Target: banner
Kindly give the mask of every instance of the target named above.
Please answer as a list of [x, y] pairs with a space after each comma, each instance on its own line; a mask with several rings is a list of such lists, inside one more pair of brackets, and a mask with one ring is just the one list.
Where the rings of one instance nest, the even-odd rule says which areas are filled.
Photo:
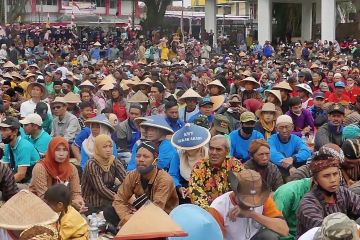
[[62, 0], [62, 11], [63, 9], [64, 13], [85, 14], [93, 14], [96, 9], [96, 4], [93, 3], [89, 1], [90, 2], [80, 2], [73, 0]]

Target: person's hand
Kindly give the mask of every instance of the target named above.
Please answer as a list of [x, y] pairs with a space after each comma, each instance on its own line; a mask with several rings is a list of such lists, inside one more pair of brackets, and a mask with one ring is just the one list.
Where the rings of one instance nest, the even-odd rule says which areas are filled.
[[287, 157], [289, 158], [284, 158], [281, 163], [281, 166], [285, 168], [286, 168], [292, 164], [293, 164], [293, 158], [291, 157]]
[[83, 213], [87, 211], [88, 209], [85, 205], [85, 203], [83, 199], [81, 198], [76, 198], [78, 199], [74, 199], [72, 202], [74, 207], [81, 213]]
[[310, 132], [311, 131], [311, 127], [309, 126], [305, 127], [302, 131], [303, 136], [304, 135]]
[[239, 207], [240, 206], [236, 206], [230, 210], [227, 215], [232, 222], [235, 222], [237, 217], [243, 217], [248, 218], [250, 216], [251, 212], [250, 210], [246, 210]]
[[230, 103], [223, 103], [222, 107], [223, 106], [225, 108], [230, 108]]
[[178, 190], [183, 199], [184, 199], [188, 196], [189, 192], [187, 188], [182, 187], [181, 186]]
[[289, 170], [289, 172], [290, 176], [294, 175], [297, 171], [298, 170], [294, 167], [291, 167]]

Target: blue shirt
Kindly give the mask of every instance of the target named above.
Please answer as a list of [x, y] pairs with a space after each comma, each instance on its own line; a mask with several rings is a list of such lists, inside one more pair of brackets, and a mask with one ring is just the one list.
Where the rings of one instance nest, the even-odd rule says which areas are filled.
[[273, 163], [281, 167], [281, 163], [284, 158], [293, 157], [294, 159], [294, 163], [301, 164], [306, 162], [311, 155], [311, 153], [307, 145], [303, 142], [301, 138], [293, 134], [291, 134], [290, 138], [287, 143], [282, 142], [279, 137], [279, 134], [274, 134], [269, 137], [268, 142], [270, 146], [270, 158]]
[[246, 162], [250, 157], [248, 152], [249, 146], [252, 141], [256, 139], [264, 139], [264, 136], [259, 132], [255, 130], [253, 130], [252, 134], [248, 139], [244, 139], [240, 134], [240, 130], [233, 130], [229, 135], [231, 144], [230, 155], [242, 161], [242, 162]]
[[[16, 140], [16, 142], [15, 146], [11, 148], [14, 156], [15, 167], [13, 169], [14, 172], [16, 172], [18, 167], [24, 166], [29, 167], [27, 166], [32, 166], [36, 164], [36, 162], [40, 160], [40, 155], [31, 143], [19, 135]], [[5, 163], [10, 163], [10, 146], [9, 144], [5, 144], [4, 150], [4, 154], [2, 160]]]
[[[178, 153], [169, 140], [165, 139], [160, 143], [159, 148], [159, 153], [157, 165], [159, 168], [164, 170], [168, 172], [170, 176], [172, 176], [174, 183], [176, 187], [180, 187], [181, 186], [180, 181], [180, 162]], [[127, 170], [130, 171], [136, 169], [136, 153], [139, 141], [133, 145], [131, 158], [128, 164]]]
[[[85, 127], [77, 134], [73, 143], [74, 144], [78, 147], [81, 148], [83, 141], [89, 137], [91, 133], [91, 131], [89, 127]], [[114, 143], [116, 139], [116, 136], [114, 132], [113, 134], [112, 132], [111, 137]]]
[[91, 59], [99, 60], [100, 58], [100, 49], [98, 48], [92, 48], [90, 51], [90, 55]]
[[[194, 122], [197, 117], [202, 113], [199, 112], [197, 113], [190, 118], [188, 122], [190, 123]], [[213, 123], [215, 119], [215, 117], [212, 113], [210, 116], [208, 116], [209, 125], [211, 126]]]
[[174, 132], [175, 132], [182, 128], [185, 124], [184, 122], [179, 119], [178, 118], [176, 122], [172, 121], [167, 117], [165, 119], [170, 126]]
[[51, 138], [49, 134], [42, 129], [41, 130], [38, 136], [34, 139], [29, 135], [26, 135], [24, 138], [30, 142], [31, 143], [32, 143], [35, 148], [39, 153], [41, 155], [45, 155], [46, 152], [48, 148], [49, 143], [51, 140]]

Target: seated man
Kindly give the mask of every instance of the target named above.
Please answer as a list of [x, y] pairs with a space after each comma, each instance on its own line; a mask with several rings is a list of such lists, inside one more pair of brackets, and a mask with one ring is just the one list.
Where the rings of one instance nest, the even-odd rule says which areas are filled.
[[307, 145], [303, 142], [301, 138], [291, 133], [294, 129], [294, 125], [290, 116], [286, 115], [282, 115], [277, 118], [276, 124], [276, 128], [277, 134], [271, 135], [268, 141], [270, 148], [270, 158], [272, 162], [278, 166], [283, 176], [287, 177], [295, 172], [298, 167], [305, 164], [307, 160], [311, 155], [311, 153]]
[[[179, 203], [175, 186], [171, 177], [167, 172], [158, 168], [157, 165], [158, 149], [154, 143], [148, 141], [144, 141], [138, 147], [136, 153], [136, 170], [132, 171], [127, 175], [114, 198], [113, 207], [104, 210], [104, 218], [115, 226], [122, 226], [132, 217], [133, 213], [137, 210], [148, 200], [149, 200], [169, 214]], [[134, 194], [136, 200], [131, 206], [129, 202]]]
[[333, 213], [340, 212], [345, 214], [349, 214], [356, 219], [360, 216], [360, 196], [355, 194], [345, 187], [340, 186], [340, 168], [339, 170], [340, 163], [338, 159], [329, 154], [322, 154], [322, 153], [315, 156], [310, 164], [310, 169], [312, 173], [315, 186], [311, 191], [304, 196], [299, 205], [297, 216], [298, 221], [297, 230], [297, 236], [300, 236], [312, 228], [321, 226], [325, 217]]
[[175, 132], [184, 126], [186, 124], [181, 120], [179, 119], [179, 115], [178, 111], [179, 111], [178, 103], [175, 101], [168, 101], [165, 105], [165, 112], [166, 118], [165, 118], [167, 122], [170, 126], [174, 132]]
[[12, 170], [14, 174], [15, 181], [18, 183], [27, 183], [30, 181], [33, 167], [40, 158], [40, 155], [32, 144], [23, 138], [21, 137], [19, 129], [20, 129], [20, 124], [18, 120], [12, 117], [5, 117], [0, 124], [1, 131], [2, 137], [2, 142], [5, 143], [3, 159], [1, 160], [5, 163], [9, 164], [9, 166]]
[[254, 130], [255, 126], [256, 120], [254, 113], [246, 111], [241, 114], [240, 117], [241, 128], [239, 130], [235, 130], [230, 133], [229, 136], [231, 144], [231, 148], [230, 155], [242, 161], [242, 162], [246, 162], [250, 158], [248, 150], [251, 142], [256, 139], [264, 139], [264, 136], [258, 131]]
[[301, 99], [298, 97], [294, 97], [290, 99], [289, 104], [290, 110], [285, 114], [290, 116], [291, 117], [294, 124], [294, 128], [292, 133], [300, 137], [304, 135], [308, 135], [310, 132], [314, 130], [314, 120], [310, 111], [306, 109], [303, 109]]
[[344, 82], [340, 81], [335, 83], [335, 89], [333, 93], [331, 93], [327, 99], [327, 102], [336, 103], [345, 102], [349, 104], [351, 101], [350, 97], [346, 93], [345, 86]]
[[7, 165], [0, 162], [0, 190], [1, 194], [0, 202], [1, 200], [5, 201], [9, 200], [12, 196], [16, 194], [19, 190], [15, 182], [14, 176], [11, 170]]
[[47, 151], [49, 143], [51, 139], [50, 135], [42, 129], [42, 123], [43, 125], [42, 119], [39, 115], [35, 113], [31, 113], [26, 116], [23, 120], [20, 120], [20, 123], [23, 124], [25, 133], [27, 134], [25, 138], [27, 140], [31, 143], [32, 143], [35, 148], [39, 153], [41, 157], [44, 157]]
[[213, 104], [214, 104], [209, 97], [205, 97], [201, 99], [199, 103], [199, 112], [195, 114], [191, 117], [190, 118], [188, 122], [192, 123], [198, 116], [199, 115], [205, 115], [208, 119], [208, 120], [210, 127], [213, 123], [215, 119], [213, 112]]
[[259, 172], [264, 182], [266, 182], [270, 190], [274, 192], [277, 188], [283, 185], [283, 179], [281, 174], [279, 170], [276, 165], [270, 162], [270, 147], [266, 140], [262, 139], [256, 139], [251, 142], [248, 151], [249, 151], [250, 159], [245, 164], [245, 168], [253, 170]]
[[316, 92], [313, 97], [314, 101], [314, 105], [309, 108], [309, 110], [311, 113], [313, 117], [314, 121], [314, 125], [317, 127], [319, 127], [327, 121], [327, 113], [325, 109], [324, 108], [325, 101], [325, 97], [324, 93], [320, 92]]
[[333, 143], [341, 147], [343, 142], [342, 136], [343, 124], [345, 116], [345, 111], [344, 107], [340, 104], [336, 103], [336, 104], [331, 105], [328, 110], [328, 122], [321, 126], [316, 133], [315, 138], [314, 149], [317, 150], [322, 146], [328, 143]]
[[237, 173], [230, 172], [229, 179], [231, 186], [231, 190], [215, 199], [208, 210], [218, 222], [223, 232], [224, 236], [227, 240], [243, 240], [247, 239], [254, 240], [262, 239], [273, 240], [278, 240], [280, 236], [288, 236], [289, 229], [282, 215], [281, 211], [277, 208], [269, 191], [263, 184], [260, 174], [252, 170], [247, 169]]
[[278, 209], [282, 212], [285, 219], [288, 225], [289, 229], [289, 235], [285, 238], [288, 240], [294, 240], [297, 235], [297, 216], [296, 216], [299, 204], [304, 195], [310, 191], [311, 187], [312, 179], [310, 178], [303, 178], [303, 179], [292, 181], [285, 184], [279, 187], [275, 192], [273, 196], [276, 205]]
[[201, 160], [194, 167], [191, 173], [189, 181], [189, 193], [191, 202], [207, 210], [214, 199], [230, 190], [230, 185], [227, 178], [229, 171], [240, 172], [243, 168], [239, 160], [232, 158], [227, 158], [229, 151], [229, 144], [227, 138], [222, 135], [217, 135], [212, 137], [209, 143], [209, 157]]

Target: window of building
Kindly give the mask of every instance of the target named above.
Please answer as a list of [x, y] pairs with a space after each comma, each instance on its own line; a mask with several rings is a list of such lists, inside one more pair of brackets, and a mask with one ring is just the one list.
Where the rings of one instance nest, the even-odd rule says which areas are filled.
[[117, 0], [110, 0], [110, 8], [116, 8], [117, 6]]
[[58, 4], [58, 0], [37, 0], [36, 4], [39, 5], [56, 5]]
[[105, 0], [96, 0], [96, 6], [99, 7], [105, 7]]

